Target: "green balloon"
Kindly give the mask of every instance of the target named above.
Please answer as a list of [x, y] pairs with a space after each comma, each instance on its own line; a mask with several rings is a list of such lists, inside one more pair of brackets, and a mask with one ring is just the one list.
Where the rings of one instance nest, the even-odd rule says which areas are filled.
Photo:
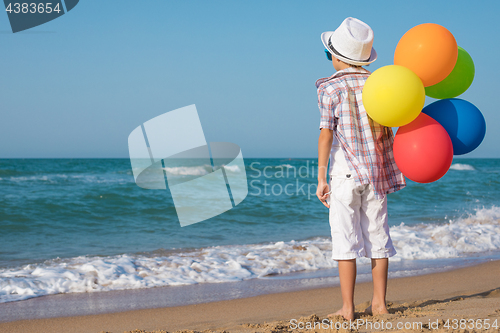
[[475, 70], [473, 61], [469, 54], [462, 48], [458, 45], [458, 55], [456, 65], [450, 74], [442, 81], [436, 84], [425, 88], [425, 92], [427, 96], [438, 99], [444, 99], [457, 97], [466, 91], [472, 83], [474, 78]]

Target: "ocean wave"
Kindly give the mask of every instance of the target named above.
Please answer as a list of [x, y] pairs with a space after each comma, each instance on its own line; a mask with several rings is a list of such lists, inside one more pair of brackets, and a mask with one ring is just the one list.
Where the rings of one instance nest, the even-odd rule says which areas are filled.
[[[204, 165], [202, 166], [197, 166], [185, 167], [187, 166], [179, 167], [167, 167], [163, 168], [168, 175], [179, 176], [202, 176], [210, 173], [214, 170], [211, 165]], [[232, 172], [241, 172], [239, 166], [235, 165], [224, 165], [224, 170]]]
[[295, 168], [295, 167], [289, 164], [283, 164], [276, 166], [276, 168]]
[[[178, 251], [174, 253], [156, 252], [146, 255], [128, 254], [104, 257], [83, 256], [74, 258], [49, 260], [43, 263], [14, 268], [0, 269], [0, 303], [20, 300], [45, 295], [61, 293], [106, 291], [192, 284], [237, 281], [302, 271], [309, 271], [337, 267], [336, 262], [331, 259], [331, 239], [322, 237], [307, 240], [258, 244], [206, 247], [190, 251]], [[391, 261], [427, 259], [454, 258], [494, 250], [500, 250], [500, 206], [478, 210], [468, 216], [449, 221], [442, 224], [407, 225], [403, 223], [390, 229], [392, 240], [398, 254]], [[358, 264], [367, 264], [371, 261], [367, 258], [359, 258]]]
[[241, 172], [241, 170], [239, 166], [237, 165], [226, 165], [225, 164], [224, 169], [231, 172]]
[[[54, 183], [54, 184], [63, 182], [66, 183], [70, 182], [91, 183], [125, 183], [134, 182], [134, 177], [127, 175], [132, 175], [132, 171], [124, 174], [123, 172], [106, 174], [42, 174], [27, 176], [20, 176], [0, 177], [0, 181], [10, 181], [16, 183], [34, 182], [47, 183]], [[202, 166], [188, 167], [169, 167], [163, 168], [168, 175], [179, 176], [203, 176], [213, 171], [211, 164]], [[225, 166], [225, 170], [232, 172], [241, 172], [240, 167], [236, 165]]]
[[399, 260], [428, 259], [432, 259], [458, 257], [466, 254], [483, 252], [500, 249], [500, 207], [487, 208], [480, 209], [466, 217], [452, 220], [445, 224], [432, 225], [430, 224], [423, 224], [408, 226], [403, 223], [390, 229], [391, 236], [393, 243], [397, 250]]
[[13, 176], [6, 178], [0, 178], [0, 180], [5, 181], [10, 181], [15, 183], [32, 182], [52, 183], [69, 182], [78, 181], [88, 183], [126, 183], [134, 181], [133, 177], [129, 177], [125, 178], [122, 177], [110, 176], [104, 174], [100, 175], [78, 174], [48, 174], [46, 175], [22, 176], [17, 177]]
[[167, 256], [152, 257], [133, 255], [124, 255], [109, 257], [80, 257], [62, 260], [58, 259], [35, 265], [28, 265], [21, 268], [0, 270], [0, 302], [16, 301], [49, 294], [80, 292], [88, 292], [181, 285], [201, 283], [237, 281], [291, 272], [331, 267], [335, 264], [329, 259], [330, 243], [322, 239], [297, 242], [278, 242], [269, 244], [213, 247]]
[[466, 171], [473, 171], [477, 170], [471, 165], [467, 164], [456, 163], [458, 164], [452, 164], [450, 167], [451, 170]]
[[36, 181], [44, 181], [55, 182], [51, 179], [49, 179], [49, 177], [45, 175], [40, 175], [42, 176], [34, 176], [26, 177], [28, 176], [11, 177], [8, 179], [14, 182]]
[[203, 165], [205, 166], [185, 167], [167, 167], [163, 168], [167, 174], [171, 175], [180, 176], [202, 176], [207, 174], [211, 172], [212, 170], [212, 166], [210, 165]]

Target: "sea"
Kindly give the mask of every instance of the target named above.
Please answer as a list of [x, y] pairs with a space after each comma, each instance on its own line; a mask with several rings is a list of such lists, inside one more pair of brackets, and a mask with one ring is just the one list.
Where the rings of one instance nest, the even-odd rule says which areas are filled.
[[[229, 172], [247, 172], [248, 194], [244, 201], [224, 214], [181, 228], [169, 189], [163, 190], [144, 189], [135, 184], [129, 159], [0, 159], [0, 303], [9, 303], [58, 294], [100, 294], [120, 290], [173, 290], [179, 286], [220, 286], [200, 301], [219, 299], [228, 285], [241, 291], [221, 297], [229, 298], [250, 296], [243, 286], [252, 281], [262, 293], [287, 290], [286, 286], [313, 287], [320, 280], [330, 285], [338, 284], [337, 263], [331, 259], [331, 244], [328, 210], [316, 199], [317, 159], [245, 158], [245, 171], [235, 167]], [[448, 173], [436, 182], [425, 184], [408, 181], [407, 187], [388, 196], [390, 234], [397, 252], [390, 260], [390, 277], [410, 276], [466, 266], [500, 258], [500, 159], [455, 158]], [[170, 174], [180, 177], [202, 176], [211, 172], [211, 166], [186, 166], [169, 170]], [[358, 279], [370, 280], [370, 260], [362, 257], [358, 262]], [[192, 299], [180, 302], [192, 303]]]

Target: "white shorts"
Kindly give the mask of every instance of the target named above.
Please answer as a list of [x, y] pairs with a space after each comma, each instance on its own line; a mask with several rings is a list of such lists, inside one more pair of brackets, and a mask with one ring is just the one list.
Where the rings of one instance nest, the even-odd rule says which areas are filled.
[[[357, 186], [349, 169], [344, 168], [347, 163], [335, 163], [341, 167], [332, 166], [330, 186], [331, 192], [328, 201], [330, 205], [329, 219], [331, 228], [332, 240], [332, 260], [343, 260], [354, 259], [358, 257], [379, 258], [387, 258], [396, 255], [389, 233], [387, 207], [387, 196], [383, 199], [376, 199], [372, 184]], [[337, 162], [343, 154], [340, 148], [340, 152], [335, 154]]]

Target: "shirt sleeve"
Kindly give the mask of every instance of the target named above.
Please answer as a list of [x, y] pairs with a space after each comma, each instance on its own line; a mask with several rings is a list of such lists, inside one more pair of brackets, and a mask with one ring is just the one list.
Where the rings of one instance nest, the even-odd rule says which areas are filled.
[[320, 113], [320, 129], [327, 128], [334, 131], [336, 124], [336, 119], [334, 115], [334, 110], [338, 103], [338, 98], [337, 94], [334, 89], [330, 88], [332, 91], [328, 93], [328, 88], [323, 85], [318, 88], [318, 105]]

